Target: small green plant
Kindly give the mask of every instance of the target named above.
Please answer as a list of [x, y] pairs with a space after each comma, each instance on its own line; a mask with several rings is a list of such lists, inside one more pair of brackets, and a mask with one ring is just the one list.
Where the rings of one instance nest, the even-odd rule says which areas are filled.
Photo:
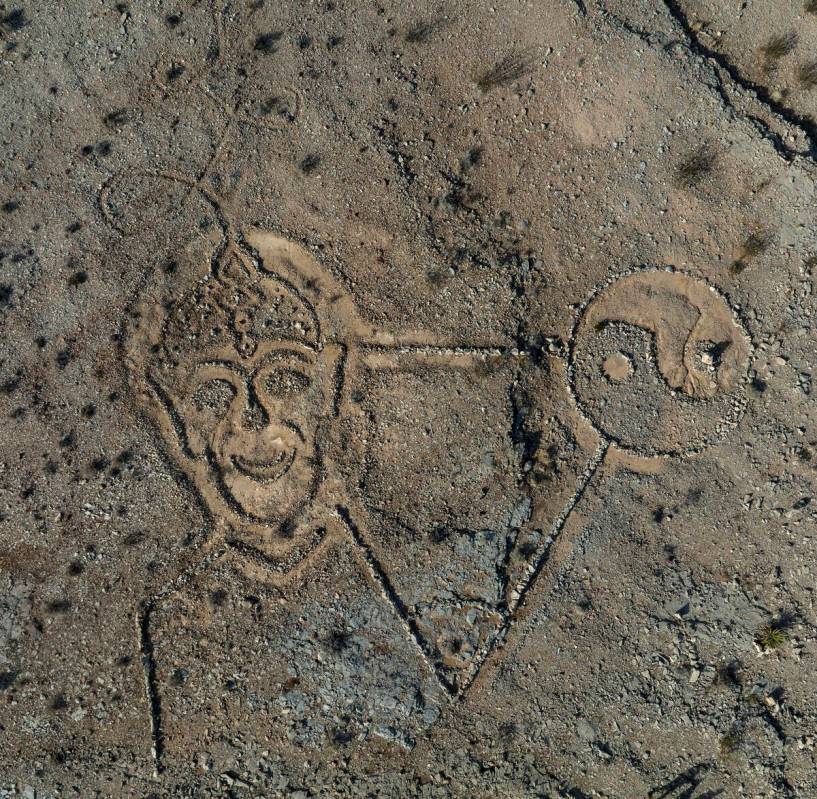
[[756, 637], [757, 644], [765, 651], [772, 651], [780, 648], [786, 643], [787, 635], [784, 629], [776, 622], [772, 622], [761, 627]]
[[817, 15], [817, 0], [806, 0], [804, 10], [808, 13]]

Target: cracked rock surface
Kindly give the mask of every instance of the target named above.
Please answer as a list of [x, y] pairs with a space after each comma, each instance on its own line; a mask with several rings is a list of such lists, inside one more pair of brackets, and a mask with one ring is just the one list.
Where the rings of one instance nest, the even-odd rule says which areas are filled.
[[817, 4], [806, 0], [606, 0], [397, 2], [228, 0], [0, 1], [0, 797], [546, 797], [554, 799], [809, 799], [817, 795], [817, 624], [816, 188], [817, 170]]

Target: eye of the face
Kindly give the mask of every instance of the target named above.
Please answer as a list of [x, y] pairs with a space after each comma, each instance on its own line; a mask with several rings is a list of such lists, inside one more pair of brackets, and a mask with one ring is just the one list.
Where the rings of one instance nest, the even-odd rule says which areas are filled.
[[228, 409], [236, 393], [235, 387], [227, 379], [215, 378], [200, 383], [193, 394], [193, 403], [198, 410], [202, 411], [207, 410], [219, 415], [224, 415]]
[[308, 375], [297, 369], [285, 367], [279, 367], [270, 371], [264, 379], [264, 385], [269, 395], [277, 397], [288, 397], [303, 393], [309, 386], [311, 381]]

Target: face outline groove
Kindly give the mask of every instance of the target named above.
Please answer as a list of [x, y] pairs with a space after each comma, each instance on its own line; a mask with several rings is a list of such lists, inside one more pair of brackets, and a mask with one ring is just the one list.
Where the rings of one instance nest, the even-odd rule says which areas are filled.
[[274, 263], [261, 260], [235, 240], [227, 244], [206, 276], [188, 282], [181, 294], [168, 277], [167, 285], [144, 298], [130, 328], [127, 360], [132, 381], [161, 436], [165, 450], [195, 486], [213, 516], [229, 525], [232, 536], [263, 552], [285, 574], [314, 548], [316, 542], [282, 533], [296, 528], [315, 496], [326, 473], [319, 439], [333, 411], [341, 377], [337, 364], [345, 348], [324, 336], [315, 306], [318, 292], [309, 298], [311, 276], [300, 275], [294, 261], [309, 257], [283, 240], [273, 239]]

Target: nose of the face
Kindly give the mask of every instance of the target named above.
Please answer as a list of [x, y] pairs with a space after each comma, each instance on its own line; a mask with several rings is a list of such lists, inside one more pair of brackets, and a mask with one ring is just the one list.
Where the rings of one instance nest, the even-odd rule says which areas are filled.
[[252, 387], [250, 387], [248, 393], [247, 406], [242, 415], [242, 427], [247, 430], [254, 431], [259, 430], [268, 425], [270, 420], [268, 412]]

